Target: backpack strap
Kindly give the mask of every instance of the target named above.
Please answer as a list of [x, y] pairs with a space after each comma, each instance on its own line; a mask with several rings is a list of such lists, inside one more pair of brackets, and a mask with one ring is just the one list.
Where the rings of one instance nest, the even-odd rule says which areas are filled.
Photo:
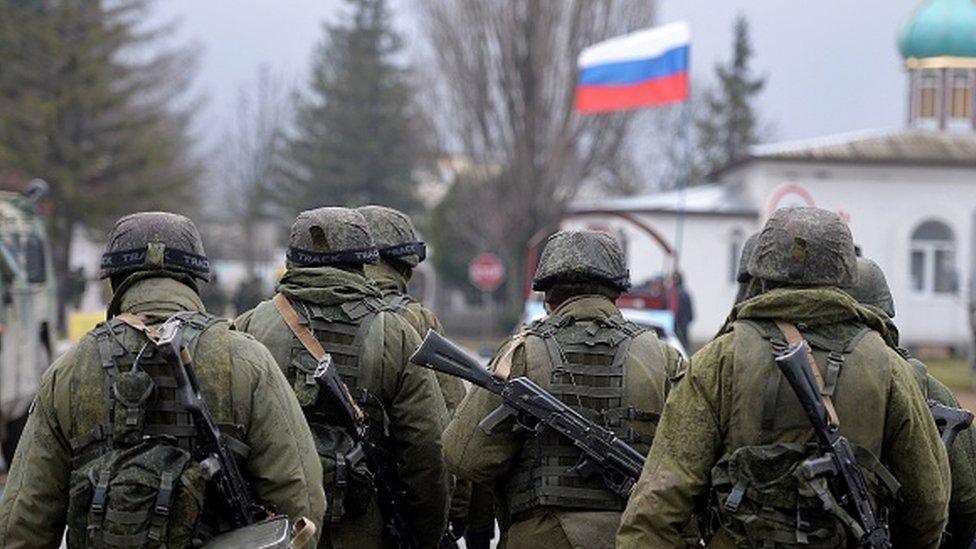
[[[839, 428], [840, 423], [831, 396], [824, 391], [825, 384], [809, 345], [807, 343], [806, 348], [807, 362], [813, 374], [818, 387], [823, 397], [825, 407], [830, 423]], [[793, 345], [803, 342], [805, 343], [803, 337], [795, 325], [784, 320], [777, 319], [775, 323], [788, 342]]]

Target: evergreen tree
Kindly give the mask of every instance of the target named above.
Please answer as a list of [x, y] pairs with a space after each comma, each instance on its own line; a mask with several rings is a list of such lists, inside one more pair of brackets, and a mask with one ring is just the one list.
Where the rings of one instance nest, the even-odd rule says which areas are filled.
[[193, 61], [185, 51], [158, 52], [157, 40], [172, 28], [147, 29], [143, 24], [153, 0], [9, 0], [0, 2], [0, 164], [51, 183], [50, 231], [57, 273], [67, 273], [72, 236], [77, 226], [102, 230], [123, 213], [143, 209], [175, 206], [184, 211], [191, 204], [198, 167], [190, 153], [189, 109], [176, 106], [192, 74]]
[[422, 132], [416, 131], [418, 116], [413, 89], [408, 82], [407, 71], [394, 60], [403, 44], [392, 27], [386, 0], [346, 0], [352, 8], [352, 16], [341, 25], [326, 26], [327, 37], [315, 54], [309, 95], [301, 99], [297, 109], [296, 131], [287, 148], [282, 169], [285, 177], [283, 199], [292, 212], [325, 204], [357, 206], [369, 203], [383, 204], [410, 211], [416, 206], [414, 171], [424, 150]]
[[715, 69], [718, 82], [717, 89], [711, 89], [705, 94], [702, 112], [695, 120], [699, 158], [695, 172], [704, 175], [712, 173], [742, 158], [748, 153], [748, 149], [758, 141], [757, 116], [752, 102], [765, 86], [765, 77], [754, 76], [750, 65], [754, 52], [750, 41], [748, 23], [744, 16], [739, 16], [735, 22], [734, 33], [733, 56], [727, 65], [716, 65]]

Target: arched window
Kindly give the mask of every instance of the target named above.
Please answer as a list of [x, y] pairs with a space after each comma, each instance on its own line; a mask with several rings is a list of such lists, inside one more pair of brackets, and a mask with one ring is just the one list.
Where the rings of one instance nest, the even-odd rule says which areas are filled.
[[912, 233], [910, 248], [910, 264], [912, 289], [919, 293], [953, 294], [958, 291], [958, 279], [955, 261], [955, 240], [951, 228], [939, 221], [929, 220], [918, 225]]

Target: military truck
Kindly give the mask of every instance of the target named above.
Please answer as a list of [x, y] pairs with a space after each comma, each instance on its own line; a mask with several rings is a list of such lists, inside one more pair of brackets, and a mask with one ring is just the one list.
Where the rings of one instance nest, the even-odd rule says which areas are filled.
[[37, 215], [37, 203], [47, 194], [48, 186], [43, 180], [32, 180], [24, 193], [0, 191], [0, 447], [4, 461], [3, 466], [9, 463], [26, 420], [27, 411], [37, 389], [41, 375], [53, 358], [54, 333], [57, 311], [57, 289], [49, 245], [42, 220]]

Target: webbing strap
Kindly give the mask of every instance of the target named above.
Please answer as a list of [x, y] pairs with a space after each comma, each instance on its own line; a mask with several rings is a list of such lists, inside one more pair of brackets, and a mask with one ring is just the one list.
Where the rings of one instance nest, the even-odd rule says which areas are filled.
[[151, 342], [156, 343], [158, 342], [159, 334], [157, 330], [146, 325], [143, 319], [140, 317], [131, 313], [122, 313], [114, 317], [132, 328], [144, 334]]
[[[810, 346], [806, 343], [807, 361], [816, 381], [818, 389], [821, 393], [829, 421], [834, 427], [839, 427], [840, 423], [831, 396], [824, 391], [825, 384], [814, 357]], [[783, 320], [776, 320], [775, 323], [786, 339], [791, 345], [805, 342], [797, 327], [793, 324]]]
[[[302, 325], [295, 309], [283, 294], [278, 293], [271, 299], [276, 309], [286, 324], [302, 345], [312, 356], [316, 361], [320, 363], [331, 358], [320, 342], [306, 326]], [[359, 421], [364, 420], [364, 415], [345, 383], [337, 376], [338, 383], [347, 394], [349, 401], [352, 405]]]
[[511, 373], [512, 363], [514, 355], [516, 349], [524, 343], [528, 333], [526, 332], [521, 332], [512, 339], [499, 358], [496, 362], [492, 375], [501, 380], [508, 380]]

